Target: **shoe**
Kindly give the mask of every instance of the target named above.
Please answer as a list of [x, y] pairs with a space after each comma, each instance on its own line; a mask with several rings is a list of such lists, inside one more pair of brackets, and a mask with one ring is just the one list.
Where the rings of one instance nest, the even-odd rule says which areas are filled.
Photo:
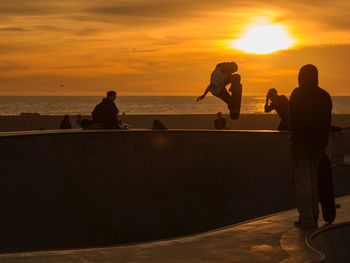
[[234, 120], [237, 120], [238, 119], [240, 114], [239, 113], [237, 110], [230, 110], [230, 118]]
[[311, 222], [306, 222], [296, 221], [295, 223], [294, 221], [294, 226], [300, 228], [311, 229], [316, 228], [318, 227], [318, 223], [317, 221]]

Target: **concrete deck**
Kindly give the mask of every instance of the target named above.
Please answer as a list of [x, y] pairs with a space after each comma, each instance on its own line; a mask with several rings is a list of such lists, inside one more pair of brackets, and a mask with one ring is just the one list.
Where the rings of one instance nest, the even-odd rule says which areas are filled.
[[[322, 259], [321, 255], [311, 250], [305, 243], [305, 238], [312, 232], [293, 227], [293, 223], [296, 218], [296, 209], [284, 212], [228, 227], [205, 233], [175, 239], [139, 244], [102, 248], [76, 250], [54, 251], [27, 253], [5, 254], [0, 255], [0, 263], [15, 263], [52, 263], [61, 262], [72, 263], [113, 262], [124, 263], [138, 262], [142, 263], [167, 262], [175, 263], [179, 262], [194, 263], [213, 262], [217, 263], [238, 262], [255, 262], [259, 263], [270, 262], [294, 263], [299, 262], [316, 262]], [[350, 196], [337, 198], [337, 203], [341, 204], [335, 224], [350, 221]], [[338, 244], [332, 244], [340, 248], [347, 244]], [[323, 228], [328, 229], [322, 225], [319, 230]]]
[[309, 237], [308, 244], [312, 249], [316, 250], [327, 263], [348, 263], [350, 258], [350, 252], [349, 248], [350, 242], [350, 221], [342, 223], [336, 224], [326, 228], [321, 229], [315, 232]]

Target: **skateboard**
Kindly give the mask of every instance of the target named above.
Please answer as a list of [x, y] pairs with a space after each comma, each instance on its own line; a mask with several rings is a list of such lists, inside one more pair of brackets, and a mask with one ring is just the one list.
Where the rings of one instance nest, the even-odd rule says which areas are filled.
[[242, 86], [240, 83], [237, 85], [232, 85], [230, 89], [231, 93], [232, 102], [229, 106], [230, 114], [231, 119], [235, 120], [239, 119], [241, 106], [242, 92]]
[[328, 156], [324, 153], [321, 158], [319, 170], [318, 185], [319, 193], [319, 197], [322, 209], [322, 216], [324, 221], [330, 224], [335, 220], [336, 216], [336, 206], [335, 202], [333, 184], [332, 165], [330, 160]]

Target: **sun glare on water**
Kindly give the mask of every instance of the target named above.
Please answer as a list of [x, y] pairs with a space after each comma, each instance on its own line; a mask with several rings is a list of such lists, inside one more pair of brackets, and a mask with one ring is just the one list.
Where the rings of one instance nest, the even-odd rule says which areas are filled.
[[232, 41], [230, 46], [232, 47], [245, 52], [255, 54], [270, 54], [277, 51], [287, 49], [291, 47], [296, 42], [293, 38], [288, 32], [285, 26], [279, 24], [267, 23], [266, 22], [262, 24], [254, 24], [248, 27], [247, 29], [240, 38]]

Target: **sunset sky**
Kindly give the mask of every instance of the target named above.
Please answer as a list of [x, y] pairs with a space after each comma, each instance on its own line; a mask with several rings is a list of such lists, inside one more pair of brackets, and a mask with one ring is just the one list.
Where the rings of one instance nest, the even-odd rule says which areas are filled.
[[[310, 63], [317, 65], [320, 72], [320, 85], [334, 95], [350, 95], [350, 1], [324, 0], [293, 1], [205, 0], [75, 0], [0, 0], [0, 95], [102, 95], [106, 90], [115, 89], [121, 95], [200, 95], [208, 83], [211, 72], [217, 63], [224, 61], [234, 61], [238, 64], [245, 95], [264, 95], [267, 89], [273, 87], [288, 96], [297, 83], [297, 71], [303, 64]], [[248, 26], [265, 21], [282, 26], [295, 42], [290, 48], [270, 54], [251, 54], [237, 49], [232, 43], [244, 35]]]

